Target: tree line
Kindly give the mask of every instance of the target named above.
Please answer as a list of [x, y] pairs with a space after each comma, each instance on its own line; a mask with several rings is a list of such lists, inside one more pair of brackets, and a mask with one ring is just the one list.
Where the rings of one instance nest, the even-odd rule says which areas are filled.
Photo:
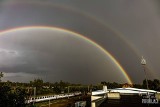
[[[2, 82], [1, 79], [3, 77], [3, 73], [1, 71], [0, 76], [0, 107], [25, 107], [26, 105], [25, 100], [34, 95], [34, 88], [36, 88], [36, 95], [40, 95], [55, 94], [66, 93], [71, 92], [80, 91], [83, 93], [87, 93], [96, 90], [101, 90], [103, 87], [103, 85], [107, 85], [108, 90], [109, 89], [120, 88], [124, 85], [114, 82], [113, 83], [109, 82], [102, 81], [101, 83], [94, 85], [91, 84], [87, 85], [78, 84], [74, 84], [67, 82], [65, 82], [61, 80], [58, 82], [50, 83], [52, 82], [45, 82], [41, 79], [33, 79], [35, 80], [28, 82], [30, 83], [25, 83], [6, 81], [8, 82]], [[149, 89], [160, 91], [160, 80], [156, 79], [152, 80], [147, 80], [148, 82]], [[146, 89], [146, 80], [143, 80], [142, 84], [133, 84], [134, 89], [135, 88], [139, 88]]]
[[[152, 90], [160, 91], [160, 80], [156, 79], [152, 80], [147, 80], [148, 82], [148, 87], [151, 91]], [[121, 84], [114, 82], [113, 83], [102, 81], [101, 84], [106, 85], [108, 85], [106, 86], [110, 89], [116, 88], [120, 88], [123, 87], [124, 84]], [[134, 88], [148, 89], [147, 88], [146, 80], [143, 80], [142, 84], [132, 84]]]

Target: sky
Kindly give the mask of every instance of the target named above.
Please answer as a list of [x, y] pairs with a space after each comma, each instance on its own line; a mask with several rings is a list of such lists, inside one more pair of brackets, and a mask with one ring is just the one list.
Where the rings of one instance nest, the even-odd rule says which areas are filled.
[[[0, 57], [0, 71], [4, 72], [3, 82], [9, 80], [11, 81], [28, 82], [37, 78], [41, 78], [45, 81], [53, 82], [62, 80], [74, 83], [82, 83], [86, 84], [95, 83], [100, 83], [101, 81], [125, 83], [127, 81], [122, 72], [114, 63], [111, 58], [93, 44], [82, 38], [78, 38], [77, 34], [80, 34], [96, 43], [110, 53], [119, 63], [124, 69], [131, 79], [133, 83], [142, 83], [145, 77], [141, 63], [141, 59], [142, 55], [146, 59], [147, 63], [145, 67], [148, 79], [160, 79], [160, 68], [159, 64], [160, 60], [160, 41], [160, 29], [160, 15], [159, 6], [160, 2], [157, 0], [148, 1], [150, 0], [133, 0], [135, 1], [121, 0], [116, 1], [110, 0], [89, 0], [85, 1], [79, 0], [2, 0], [0, 3], [0, 33]], [[44, 26], [53, 27], [50, 29], [26, 28], [30, 26]], [[9, 29], [14, 29], [17, 28], [14, 32]], [[61, 30], [56, 30], [57, 26]], [[23, 30], [19, 29], [23, 27]]]

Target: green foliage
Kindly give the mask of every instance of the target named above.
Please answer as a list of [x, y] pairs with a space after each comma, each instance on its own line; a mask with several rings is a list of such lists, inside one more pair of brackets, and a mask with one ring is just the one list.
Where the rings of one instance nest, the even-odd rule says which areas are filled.
[[139, 88], [142, 89], [144, 87], [140, 84], [133, 84], [134, 89], [135, 88]]
[[26, 93], [24, 89], [18, 88], [14, 90], [10, 89], [12, 88], [8, 86], [1, 86], [0, 89], [0, 107], [25, 107], [26, 103], [25, 105], [25, 99], [27, 94]]
[[[147, 80], [148, 82], [148, 85], [149, 89], [156, 90], [156, 91], [160, 91], [160, 80], [156, 79], [152, 80], [154, 81], [150, 80]], [[146, 80], [144, 80], [143, 81], [143, 88], [146, 88]]]
[[[59, 94], [62, 92], [67, 93], [68, 91], [71, 92], [80, 91], [84, 93], [85, 93], [91, 90], [101, 90], [103, 87], [103, 85], [107, 85], [107, 88], [111, 89], [116, 88], [122, 87], [123, 84], [119, 84], [115, 82], [112, 83], [103, 81], [102, 80], [101, 84], [85, 86], [80, 84], [71, 84], [67, 82], [65, 82], [61, 80], [58, 82], [53, 83], [45, 82], [41, 79], [35, 79], [34, 81], [30, 81], [30, 83], [26, 83], [12, 82], [9, 81], [5, 82], [0, 82], [0, 107], [22, 107], [26, 106], [25, 101], [29, 96], [33, 96], [34, 91], [34, 87], [36, 87], [36, 95], [53, 94]], [[160, 91], [160, 80], [156, 79], [152, 80], [148, 80], [149, 88], [155, 90]], [[142, 85], [140, 84], [134, 84], [133, 86], [136, 88], [146, 88], [146, 81], [144, 80]], [[32, 105], [27, 105], [27, 107], [35, 107]]]
[[0, 73], [0, 81], [1, 83], [1, 79], [4, 75], [1, 71]]
[[35, 79], [34, 81], [30, 81], [30, 85], [34, 86], [32, 87], [40, 88], [43, 84], [43, 80], [41, 79]]
[[112, 83], [103, 81], [100, 83], [103, 85], [107, 85], [107, 88], [110, 89], [117, 88], [121, 88], [122, 86], [122, 84], [119, 84], [115, 82]]

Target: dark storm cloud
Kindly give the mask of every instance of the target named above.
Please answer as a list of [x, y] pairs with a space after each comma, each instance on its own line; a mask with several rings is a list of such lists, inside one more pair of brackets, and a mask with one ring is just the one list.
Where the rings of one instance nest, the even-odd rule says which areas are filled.
[[[89, 1], [85, 2], [83, 5], [82, 1], [75, 2], [71, 1], [66, 5], [70, 5], [73, 8], [75, 8], [85, 12], [99, 20], [104, 24], [108, 26], [111, 26], [111, 28], [116, 30], [122, 34], [129, 42], [133, 46], [135, 47], [138, 54], [140, 55], [144, 55], [148, 62], [147, 65], [150, 69], [147, 69], [148, 75], [153, 75], [149, 78], [158, 78], [160, 77], [159, 70], [160, 69], [158, 65], [159, 63], [159, 42], [160, 38], [159, 36], [160, 32], [159, 28], [160, 26], [159, 15], [160, 17], [159, 10], [159, 4], [157, 0], [153, 1], [148, 1], [144, 0], [140, 1], [136, 0], [132, 1], [125, 0], [113, 1], [112, 0], [106, 1], [105, 0], [100, 2], [98, 1], [93, 1], [91, 6]], [[117, 57], [127, 70], [131, 76], [132, 74], [133, 78], [135, 74], [139, 74], [142, 75], [144, 74], [140, 73], [141, 69], [139, 65], [140, 65], [139, 57], [132, 56], [134, 55], [129, 53], [134, 51], [126, 51], [123, 53], [116, 52], [119, 50], [114, 47], [111, 48], [115, 48], [114, 49], [110, 51]], [[136, 79], [144, 78], [141, 76]], [[125, 53], [125, 57], [121, 55]], [[130, 60], [125, 60], [128, 59]]]
[[[83, 1], [79, 0], [73, 1], [75, 0], [56, 0], [52, 1], [48, 0], [44, 1], [37, 0], [33, 1], [14, 0], [12, 1], [2, 1], [0, 8], [0, 28], [1, 30], [24, 26], [40, 25], [47, 26], [55, 26], [71, 30], [82, 34], [95, 41], [102, 46], [112, 54], [121, 64], [126, 70], [135, 83], [140, 82], [144, 79], [142, 69], [140, 63], [140, 56], [137, 56], [137, 54], [142, 55], [147, 59], [147, 63], [149, 67], [148, 72], [151, 70], [159, 77], [159, 56], [159, 30], [159, 15], [157, 12], [157, 5], [155, 2], [147, 1], [140, 1], [136, 0], [132, 1], [122, 0], [117, 1], [109, 0], [101, 0], [103, 1], [91, 0]], [[32, 54], [32, 58], [28, 59], [28, 63], [32, 59], [36, 59], [30, 62], [36, 61], [30, 69], [38, 69], [44, 71], [49, 71], [54, 68], [44, 67], [39, 67], [42, 65], [37, 62], [47, 62], [46, 66], [54, 62], [49, 60], [50, 58], [54, 60], [54, 55], [52, 57], [48, 58], [52, 53], [53, 50], [47, 49], [48, 46], [52, 45], [52, 39], [45, 39], [49, 42], [43, 42], [43, 39], [39, 39], [37, 44], [33, 42], [35, 38], [33, 39], [29, 37], [27, 39], [24, 35], [25, 38], [21, 37], [15, 38], [22, 42], [19, 44], [14, 44], [15, 47], [10, 47], [4, 46], [1, 48], [7, 49], [14, 50], [14, 48], [21, 50], [19, 55], [24, 55], [22, 54], [28, 55]], [[63, 69], [59, 69], [61, 64], [65, 65], [64, 61], [60, 61], [53, 67], [60, 71]], [[68, 57], [64, 57], [65, 60], [69, 60], [72, 55]], [[81, 67], [82, 71], [90, 68]], [[39, 52], [39, 56], [44, 56], [41, 58], [35, 55]], [[137, 51], [133, 50], [131, 46], [133, 46]], [[85, 63], [85, 59], [79, 63]], [[102, 77], [94, 77], [98, 80]], [[20, 61], [24, 63], [23, 58], [27, 56], [23, 56], [22, 61]], [[60, 50], [55, 48], [55, 52]], [[83, 59], [80, 55], [78, 59]], [[67, 47], [62, 49], [66, 49], [65, 52], [67, 52]], [[118, 34], [112, 31], [118, 31]], [[119, 37], [120, 33], [123, 37]], [[5, 43], [5, 41], [1, 41], [1, 43]], [[110, 80], [114, 80], [113, 78], [111, 79], [107, 76]], [[68, 69], [67, 66], [62, 66]], [[123, 40], [124, 37], [127, 41]], [[14, 38], [10, 39], [14, 41]], [[26, 50], [30, 49], [30, 51]], [[93, 58], [89, 58], [92, 60]], [[58, 54], [60, 53], [53, 53]]]
[[[16, 81], [15, 76], [17, 79], [22, 78], [22, 74], [29, 76], [33, 74], [35, 78], [41, 77], [46, 81], [56, 81], [63, 80], [72, 82], [85, 83], [95, 83], [103, 80], [124, 82], [126, 81], [122, 74], [121, 74], [119, 69], [113, 63], [108, 56], [101, 51], [93, 45], [81, 39], [76, 38], [75, 35], [64, 32], [50, 30], [46, 30], [40, 29], [41, 30], [32, 29], [24, 30], [2, 34], [1, 35], [0, 42], [1, 48], [5, 48], [9, 50], [10, 48], [15, 50], [19, 53], [16, 58], [10, 57], [12, 58], [1, 58], [1, 61], [4, 60], [3, 62], [0, 62], [0, 69], [9, 75], [13, 74], [12, 80]], [[116, 78], [116, 75], [120, 75], [119, 78]], [[21, 79], [17, 81], [22, 81]], [[21, 74], [19, 77], [19, 73]], [[33, 78], [32, 76], [29, 78]]]
[[6, 55], [16, 55], [17, 53], [17, 52], [12, 50], [0, 49], [0, 52], [1, 56]]

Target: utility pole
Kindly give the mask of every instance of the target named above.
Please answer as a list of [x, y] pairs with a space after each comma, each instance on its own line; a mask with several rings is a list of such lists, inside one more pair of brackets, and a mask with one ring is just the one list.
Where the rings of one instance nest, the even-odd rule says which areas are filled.
[[49, 107], [50, 107], [50, 98], [49, 100]]
[[149, 89], [148, 85], [147, 74], [145, 69], [146, 61], [143, 57], [142, 55], [141, 64], [142, 66], [145, 74], [145, 78], [147, 87], [147, 89]]
[[68, 87], [68, 100], [69, 98], [69, 85]]
[[33, 105], [35, 105], [36, 97], [36, 87], [34, 87], [34, 98]]
[[88, 84], [88, 92], [88, 94], [90, 90], [89, 89], [90, 88]]

